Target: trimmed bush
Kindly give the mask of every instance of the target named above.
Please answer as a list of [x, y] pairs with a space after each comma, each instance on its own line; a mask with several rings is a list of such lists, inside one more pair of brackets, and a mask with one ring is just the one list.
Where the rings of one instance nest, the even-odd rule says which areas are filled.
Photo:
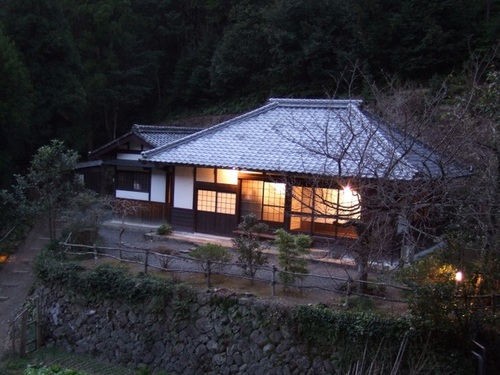
[[157, 234], [160, 235], [170, 235], [172, 232], [172, 228], [170, 224], [166, 223], [165, 223], [161, 225], [157, 228]]

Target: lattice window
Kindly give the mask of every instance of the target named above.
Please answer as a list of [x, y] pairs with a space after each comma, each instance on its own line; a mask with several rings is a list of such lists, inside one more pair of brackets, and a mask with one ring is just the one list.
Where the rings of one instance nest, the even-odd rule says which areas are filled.
[[236, 212], [236, 194], [232, 193], [224, 193], [218, 192], [217, 195], [217, 213], [230, 214], [234, 215]]
[[116, 188], [119, 190], [133, 191], [142, 192], [150, 192], [150, 180], [151, 180], [149, 172], [127, 171], [117, 171], [117, 177]]
[[201, 211], [212, 212], [216, 212], [216, 192], [214, 191], [202, 190], [198, 190], [197, 205], [197, 210]]
[[265, 182], [264, 185], [263, 215], [263, 219], [267, 221], [278, 222], [284, 222], [284, 212], [286, 184], [282, 183], [275, 183]]
[[258, 219], [262, 219], [266, 221], [279, 222], [284, 222], [285, 204], [285, 195], [286, 185], [283, 183], [276, 183], [253, 180], [243, 180], [242, 183], [242, 208], [241, 206], [242, 215], [255, 214]]
[[225, 214], [230, 214], [234, 215], [236, 212], [236, 194], [232, 193], [217, 192], [208, 190], [198, 190], [197, 197], [197, 210], [202, 211], [209, 212], [213, 212]]

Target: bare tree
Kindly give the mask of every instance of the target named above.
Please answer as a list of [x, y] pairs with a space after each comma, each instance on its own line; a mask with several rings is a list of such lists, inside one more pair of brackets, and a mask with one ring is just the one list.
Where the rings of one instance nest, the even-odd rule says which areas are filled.
[[[366, 282], [370, 260], [397, 256], [402, 263], [411, 262], [415, 254], [444, 243], [452, 224], [463, 230], [472, 224], [478, 238], [483, 238], [483, 249], [492, 248], [498, 243], [499, 223], [500, 153], [498, 87], [500, 81], [496, 72], [489, 72], [489, 86], [485, 76], [493, 59], [499, 57], [496, 49], [486, 58], [475, 58], [469, 71], [464, 73], [463, 77], [470, 77], [459, 95], [451, 91], [454, 77], [450, 77], [436, 90], [397, 84], [395, 80], [388, 79], [383, 89], [371, 84], [356, 66], [350, 75], [338, 80], [339, 86], [352, 88], [362, 79], [370, 88], [372, 98], [360, 111], [371, 119], [363, 122], [356, 106], [349, 107], [343, 112], [333, 108], [327, 117], [316, 119], [313, 125], [305, 126], [292, 117], [287, 127], [275, 129], [285, 138], [300, 145], [306, 155], [324, 159], [324, 171], [316, 176], [306, 176], [312, 183], [310, 199], [304, 200], [304, 195], [291, 198], [310, 206], [309, 211], [343, 228], [339, 234], [356, 232], [358, 238], [351, 246], [356, 255], [360, 280]], [[321, 195], [325, 188], [342, 190], [347, 187], [357, 193], [359, 199], [343, 202]]]
[[122, 258], [122, 253], [121, 249], [122, 243], [122, 237], [125, 230], [125, 221], [127, 217], [131, 217], [135, 216], [141, 212], [146, 210], [148, 208], [144, 204], [139, 201], [132, 200], [126, 199], [121, 199], [115, 198], [110, 200], [108, 205], [111, 209], [113, 213], [119, 217], [121, 222], [121, 228], [118, 241], [120, 249], [120, 258]]

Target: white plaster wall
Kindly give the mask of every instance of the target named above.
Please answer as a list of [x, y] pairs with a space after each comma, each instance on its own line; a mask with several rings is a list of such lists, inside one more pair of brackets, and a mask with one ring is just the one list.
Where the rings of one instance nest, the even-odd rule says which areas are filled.
[[138, 161], [141, 155], [139, 154], [118, 153], [117, 153], [117, 159], [127, 160], [131, 160]]
[[121, 190], [116, 190], [116, 197], [119, 198], [129, 199], [147, 201], [149, 200], [149, 193], [143, 192], [137, 192]]
[[193, 209], [194, 179], [194, 173], [193, 168], [189, 167], [175, 167], [174, 193], [173, 207], [178, 208]]
[[166, 174], [164, 170], [153, 169], [151, 176], [151, 195], [150, 200], [154, 202], [158, 202], [165, 203], [166, 199]]

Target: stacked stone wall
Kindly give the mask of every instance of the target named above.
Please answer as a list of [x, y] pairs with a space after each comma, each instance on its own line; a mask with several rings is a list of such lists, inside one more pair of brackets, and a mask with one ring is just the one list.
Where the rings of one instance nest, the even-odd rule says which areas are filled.
[[290, 309], [272, 301], [264, 301], [250, 297], [230, 297], [209, 293], [200, 293], [192, 300], [183, 304], [169, 305], [157, 312], [150, 311], [144, 306], [132, 306], [119, 301], [86, 301], [80, 297], [68, 294], [58, 287], [43, 287], [38, 290], [40, 297], [44, 328], [47, 340], [56, 346], [72, 352], [90, 354], [98, 358], [133, 368], [148, 368], [154, 373], [187, 374], [336, 374], [333, 362], [335, 354], [331, 348], [316, 348], [306, 344], [297, 336], [295, 328], [290, 326]]

